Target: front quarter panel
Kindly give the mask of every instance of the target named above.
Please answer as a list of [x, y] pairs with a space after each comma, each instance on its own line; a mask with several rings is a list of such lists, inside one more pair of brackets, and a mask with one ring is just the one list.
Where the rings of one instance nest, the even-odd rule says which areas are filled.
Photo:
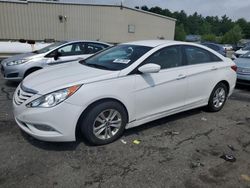
[[115, 78], [107, 80], [99, 81], [86, 84], [82, 85], [82, 86], [76, 93], [66, 100], [67, 103], [70, 103], [74, 105], [81, 106], [82, 108], [82, 112], [90, 105], [95, 102], [102, 99], [114, 99], [119, 101], [126, 107], [128, 114], [129, 118], [129, 122], [133, 121], [135, 118], [135, 106], [134, 108], [135, 101], [134, 92], [135, 80], [135, 76], [133, 75], [129, 75], [123, 77]]

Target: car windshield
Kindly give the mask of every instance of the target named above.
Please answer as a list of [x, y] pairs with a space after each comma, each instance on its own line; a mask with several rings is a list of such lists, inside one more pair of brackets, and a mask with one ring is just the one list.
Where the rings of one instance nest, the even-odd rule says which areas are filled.
[[112, 47], [93, 56], [85, 60], [80, 62], [81, 63], [87, 66], [95, 67], [96, 68], [108, 70], [121, 70], [129, 66], [133, 63], [152, 48], [150, 47], [134, 45], [130, 45], [122, 44], [124, 45], [120, 45], [113, 47]]
[[250, 58], [250, 52], [249, 52], [245, 54], [240, 56], [242, 58]]
[[67, 43], [65, 41], [63, 42], [56, 42], [43, 48], [39, 50], [33, 51], [34, 53], [38, 54], [45, 53], [61, 45]]

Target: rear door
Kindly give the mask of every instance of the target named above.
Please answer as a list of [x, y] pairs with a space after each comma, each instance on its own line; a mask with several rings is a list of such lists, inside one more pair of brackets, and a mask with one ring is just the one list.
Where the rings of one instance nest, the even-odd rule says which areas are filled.
[[188, 45], [186, 45], [182, 48], [184, 48], [184, 52], [185, 54], [187, 67], [186, 68], [186, 73], [188, 85], [187, 88], [187, 99], [186, 101], [187, 105], [194, 105], [194, 106], [198, 105], [207, 101], [211, 93], [211, 92], [218, 81], [218, 74], [220, 69], [223, 65], [223, 61], [218, 57], [209, 51], [205, 49], [199, 47]]

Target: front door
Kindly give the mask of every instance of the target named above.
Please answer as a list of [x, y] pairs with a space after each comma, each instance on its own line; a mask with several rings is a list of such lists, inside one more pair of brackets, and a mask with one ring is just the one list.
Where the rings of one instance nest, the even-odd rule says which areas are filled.
[[[50, 60], [49, 58], [48, 64], [51, 65], [60, 64], [78, 60], [86, 58], [84, 57], [89, 55], [87, 54], [86, 53], [86, 44], [82, 42], [76, 42], [78, 43], [74, 43], [68, 44], [59, 48], [54, 50], [54, 51], [50, 53], [55, 55], [50, 55]], [[56, 53], [58, 53], [58, 57], [56, 58], [54, 58]]]
[[136, 105], [136, 119], [139, 120], [153, 116], [156, 116], [180, 109], [185, 105], [186, 94], [187, 88], [187, 81], [183, 65], [183, 58], [182, 53], [181, 46], [170, 46], [162, 49], [156, 52], [147, 59], [146, 58], [145, 62], [142, 64], [153, 63], [157, 64], [161, 66], [161, 70], [157, 73], [153, 73], [139, 74], [136, 75], [136, 85], [135, 89]]

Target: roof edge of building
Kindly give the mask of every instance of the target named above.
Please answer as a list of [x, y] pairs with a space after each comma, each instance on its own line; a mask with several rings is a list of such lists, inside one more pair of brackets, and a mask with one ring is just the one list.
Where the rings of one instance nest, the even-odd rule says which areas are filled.
[[100, 6], [113, 7], [117, 7], [121, 8], [130, 9], [130, 10], [139, 12], [143, 13], [148, 14], [159, 17], [174, 21], [178, 20], [177, 19], [166, 16], [165, 16], [158, 14], [142, 10], [129, 7], [122, 5], [103, 4], [91, 4], [85, 3], [71, 2], [67, 2], [51, 1], [33, 0], [22, 1], [18, 0], [0, 0], [0, 2], [15, 3], [25, 4], [32, 3], [36, 3], [53, 4], [58, 4], [71, 5], [75, 5], [92, 6]]

